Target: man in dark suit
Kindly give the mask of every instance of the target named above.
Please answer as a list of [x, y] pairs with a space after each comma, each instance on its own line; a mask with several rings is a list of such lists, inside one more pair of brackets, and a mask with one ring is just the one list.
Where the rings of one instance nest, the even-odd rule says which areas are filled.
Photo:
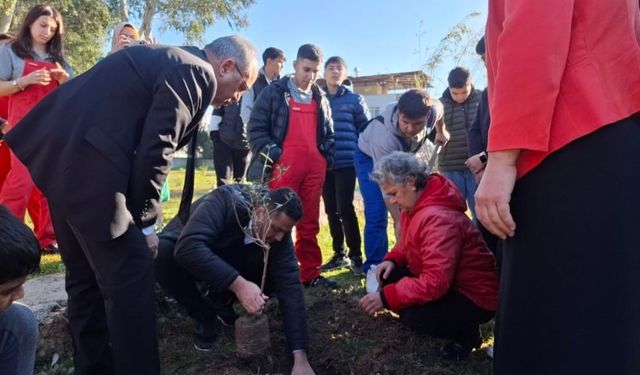
[[49, 199], [54, 226], [59, 242], [61, 255], [67, 271], [68, 314], [75, 347], [75, 370], [77, 374], [159, 374], [153, 291], [153, 258], [157, 252], [158, 239], [154, 231], [160, 190], [169, 171], [174, 152], [190, 141], [208, 105], [220, 106], [236, 101], [257, 79], [256, 49], [244, 38], [232, 36], [217, 39], [202, 50], [193, 47], [135, 46], [111, 55], [86, 72], [46, 97], [6, 136], [6, 141], [18, 157], [27, 165], [36, 184]]

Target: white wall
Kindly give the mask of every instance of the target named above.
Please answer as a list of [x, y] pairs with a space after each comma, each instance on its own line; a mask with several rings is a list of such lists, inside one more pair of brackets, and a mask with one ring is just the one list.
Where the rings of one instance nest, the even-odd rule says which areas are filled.
[[372, 117], [379, 115], [383, 112], [387, 105], [398, 100], [400, 94], [388, 94], [386, 95], [368, 95], [364, 96], [366, 102], [369, 108]]

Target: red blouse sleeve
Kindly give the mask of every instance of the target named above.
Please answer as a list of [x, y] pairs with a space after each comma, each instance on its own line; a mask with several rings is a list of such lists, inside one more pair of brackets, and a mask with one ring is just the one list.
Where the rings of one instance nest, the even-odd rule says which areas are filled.
[[491, 118], [488, 151], [497, 151], [513, 149], [526, 149], [536, 151], [547, 151], [549, 146], [550, 130], [556, 102], [569, 50], [572, 20], [575, 0], [496, 0], [490, 2], [487, 26], [487, 35], [489, 87], [489, 97]]

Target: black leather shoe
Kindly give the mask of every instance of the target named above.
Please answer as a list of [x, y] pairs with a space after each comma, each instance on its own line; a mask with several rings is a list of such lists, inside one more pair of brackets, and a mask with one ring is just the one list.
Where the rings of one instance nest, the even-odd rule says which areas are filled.
[[219, 325], [218, 321], [215, 317], [214, 319], [209, 319], [203, 322], [199, 322], [197, 328], [196, 333], [194, 333], [193, 338], [194, 348], [199, 351], [208, 352], [212, 350], [214, 345], [217, 338], [218, 326]]

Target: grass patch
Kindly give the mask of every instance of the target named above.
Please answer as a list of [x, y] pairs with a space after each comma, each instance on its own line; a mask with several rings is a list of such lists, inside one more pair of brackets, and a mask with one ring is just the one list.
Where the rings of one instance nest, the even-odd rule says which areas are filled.
[[42, 255], [40, 263], [40, 273], [32, 276], [33, 277], [43, 275], [47, 275], [57, 273], [64, 272], [65, 270], [64, 264], [62, 263], [61, 258], [59, 254], [45, 254], [47, 255]]

